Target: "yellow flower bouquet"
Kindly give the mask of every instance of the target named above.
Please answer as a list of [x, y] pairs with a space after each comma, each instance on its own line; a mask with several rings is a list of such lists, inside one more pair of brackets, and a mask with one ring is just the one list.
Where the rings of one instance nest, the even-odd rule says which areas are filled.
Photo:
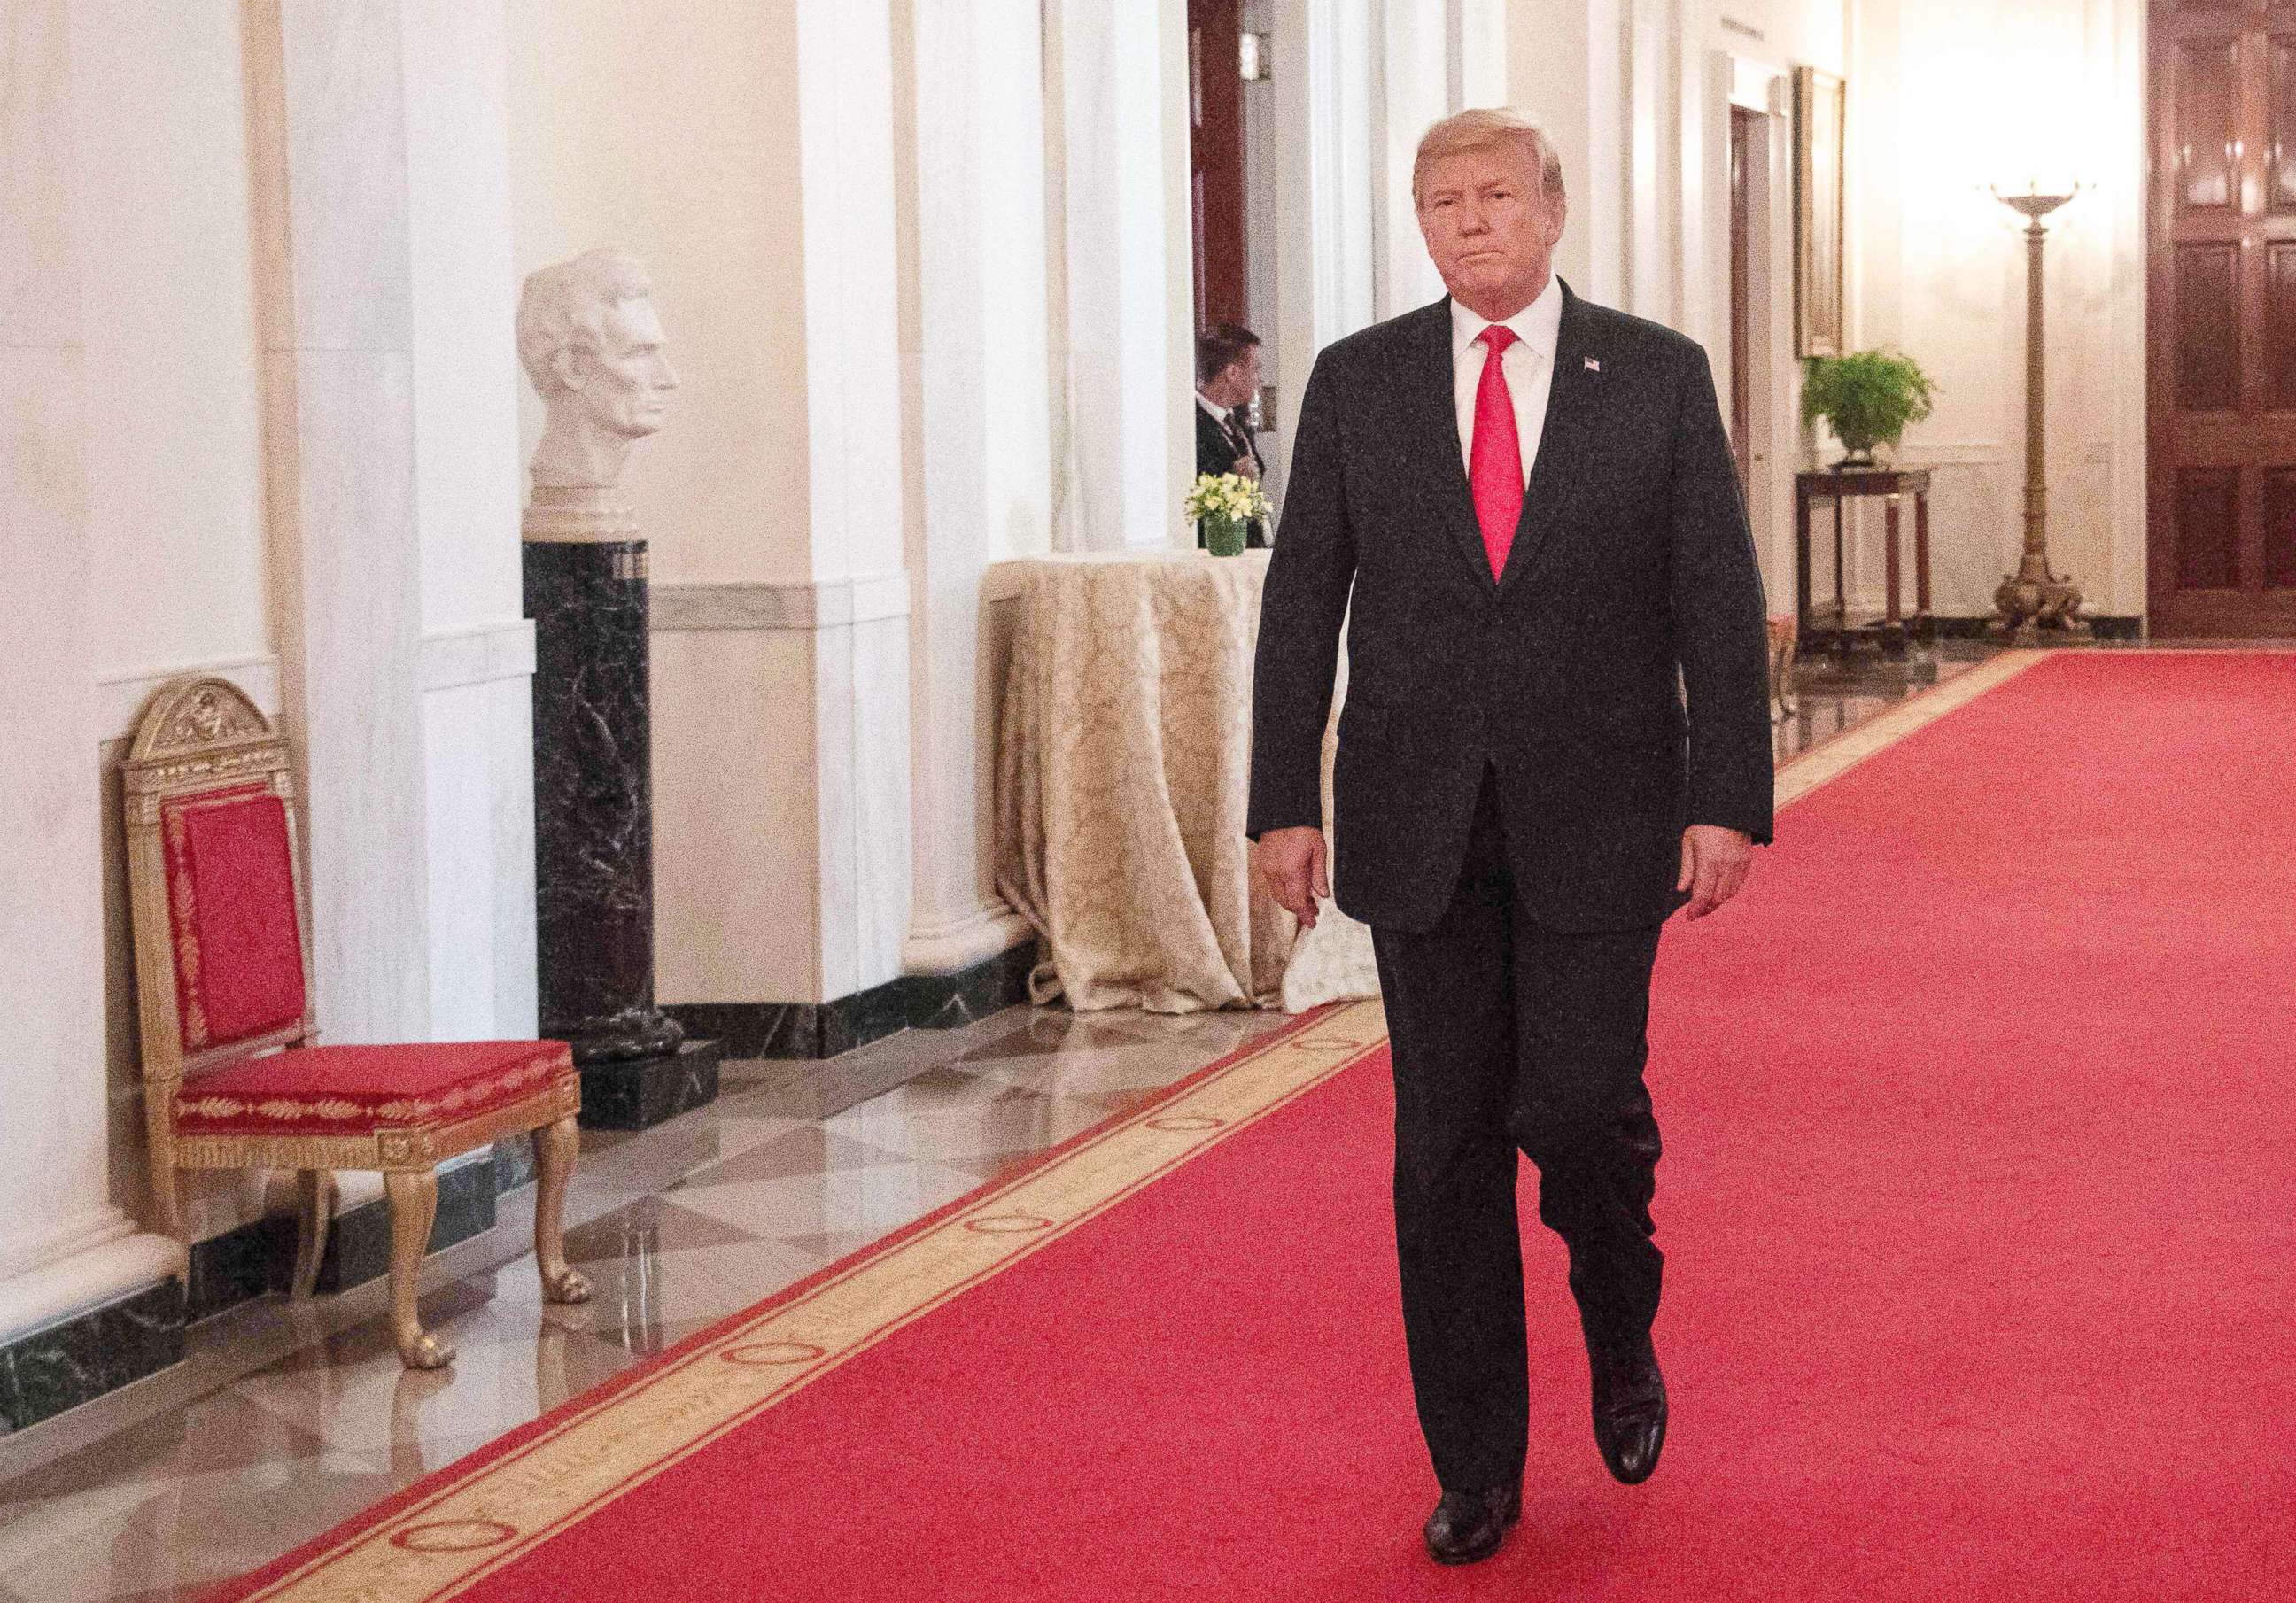
[[1234, 473], [1220, 474], [1200, 474], [1184, 501], [1184, 514], [1201, 527], [1204, 548], [1214, 556], [1234, 556], [1244, 549], [1248, 524], [1269, 516], [1270, 505], [1262, 487], [1256, 481]]

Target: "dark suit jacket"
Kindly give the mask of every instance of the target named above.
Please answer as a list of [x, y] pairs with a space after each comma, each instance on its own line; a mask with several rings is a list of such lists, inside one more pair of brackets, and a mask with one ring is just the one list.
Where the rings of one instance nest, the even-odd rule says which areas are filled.
[[[1198, 473], [1226, 474], [1233, 471], [1236, 458], [1233, 446], [1199, 400], [1191, 396], [1191, 406], [1196, 422], [1196, 470]], [[1261, 468], [1264, 478], [1265, 462], [1249, 429], [1235, 414], [1231, 414], [1253, 461]], [[1247, 545], [1264, 548], [1267, 544], [1265, 520], [1254, 519], [1247, 530]]]
[[1522, 513], [1502, 579], [1491, 576], [1461, 459], [1447, 299], [1343, 339], [1320, 353], [1304, 398], [1258, 636], [1248, 832], [1320, 822], [1320, 757], [1342, 619], [1349, 612], [1349, 692], [1341, 714], [1335, 785], [1335, 893], [1341, 909], [1370, 924], [1424, 932], [1452, 896], [1486, 765], [1496, 765], [1512, 868], [1538, 921], [1557, 930], [1617, 929], [1660, 921], [1685, 899], [1674, 891], [1685, 823], [1724, 824], [1767, 844], [1772, 830], [1773, 773], [1762, 589], [1710, 368], [1702, 347], [1665, 327], [1579, 300], [1565, 285], [1553, 388]]

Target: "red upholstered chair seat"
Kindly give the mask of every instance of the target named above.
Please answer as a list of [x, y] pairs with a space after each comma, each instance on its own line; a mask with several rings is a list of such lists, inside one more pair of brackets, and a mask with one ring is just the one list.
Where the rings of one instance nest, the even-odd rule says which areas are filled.
[[293, 1050], [231, 1064], [184, 1083], [176, 1095], [176, 1129], [180, 1135], [350, 1135], [382, 1127], [403, 1128], [451, 1125], [534, 1095], [554, 1081], [575, 1073], [567, 1044], [551, 1041], [497, 1041], [424, 1044], [322, 1046]]

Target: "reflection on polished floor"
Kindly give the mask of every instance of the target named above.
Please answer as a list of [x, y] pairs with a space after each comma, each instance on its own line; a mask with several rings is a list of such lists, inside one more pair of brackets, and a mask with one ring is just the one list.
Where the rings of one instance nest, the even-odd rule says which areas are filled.
[[[924, 1070], [893, 1092], [818, 1119], [788, 1089], [789, 1064], [729, 1064], [719, 1101], [643, 1134], [587, 1133], [567, 1207], [569, 1254], [598, 1286], [587, 1305], [544, 1307], [526, 1242], [532, 1188], [503, 1198], [497, 1228], [438, 1255], [425, 1268], [424, 1320], [460, 1349], [451, 1370], [416, 1375], [400, 1368], [384, 1327], [381, 1282], [308, 1304], [250, 1304], [193, 1329], [184, 1365], [0, 1443], [0, 1601], [22, 1603], [184, 1599], [255, 1566], [662, 1348], [872, 1241], [1281, 1024], [1281, 1014], [1234, 1012], [1182, 1017], [1012, 1009], [957, 1031], [904, 1033], [861, 1051]], [[1800, 711], [1777, 729], [1782, 761], [1991, 654], [1981, 643], [1946, 641], [1899, 661], [1867, 656], [1800, 665]]]
[[1891, 658], [1867, 647], [1846, 652], [1806, 654], [1796, 661], [1796, 710], [1774, 725], [1774, 752], [1780, 764], [1875, 716], [1897, 702], [1943, 681], [1997, 652], [1998, 647], [1980, 640], [1948, 637], [1913, 646], [1903, 658]]

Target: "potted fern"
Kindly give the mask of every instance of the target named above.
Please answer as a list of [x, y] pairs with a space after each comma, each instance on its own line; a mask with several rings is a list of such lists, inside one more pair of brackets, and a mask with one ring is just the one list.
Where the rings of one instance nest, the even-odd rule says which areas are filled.
[[1875, 466], [1874, 446], [1882, 444], [1896, 447], [1907, 424], [1929, 416], [1936, 387], [1911, 357], [1890, 350], [1869, 350], [1840, 356], [1816, 356], [1805, 360], [1801, 413], [1806, 424], [1823, 417], [1847, 452], [1836, 467], [1857, 468]]

